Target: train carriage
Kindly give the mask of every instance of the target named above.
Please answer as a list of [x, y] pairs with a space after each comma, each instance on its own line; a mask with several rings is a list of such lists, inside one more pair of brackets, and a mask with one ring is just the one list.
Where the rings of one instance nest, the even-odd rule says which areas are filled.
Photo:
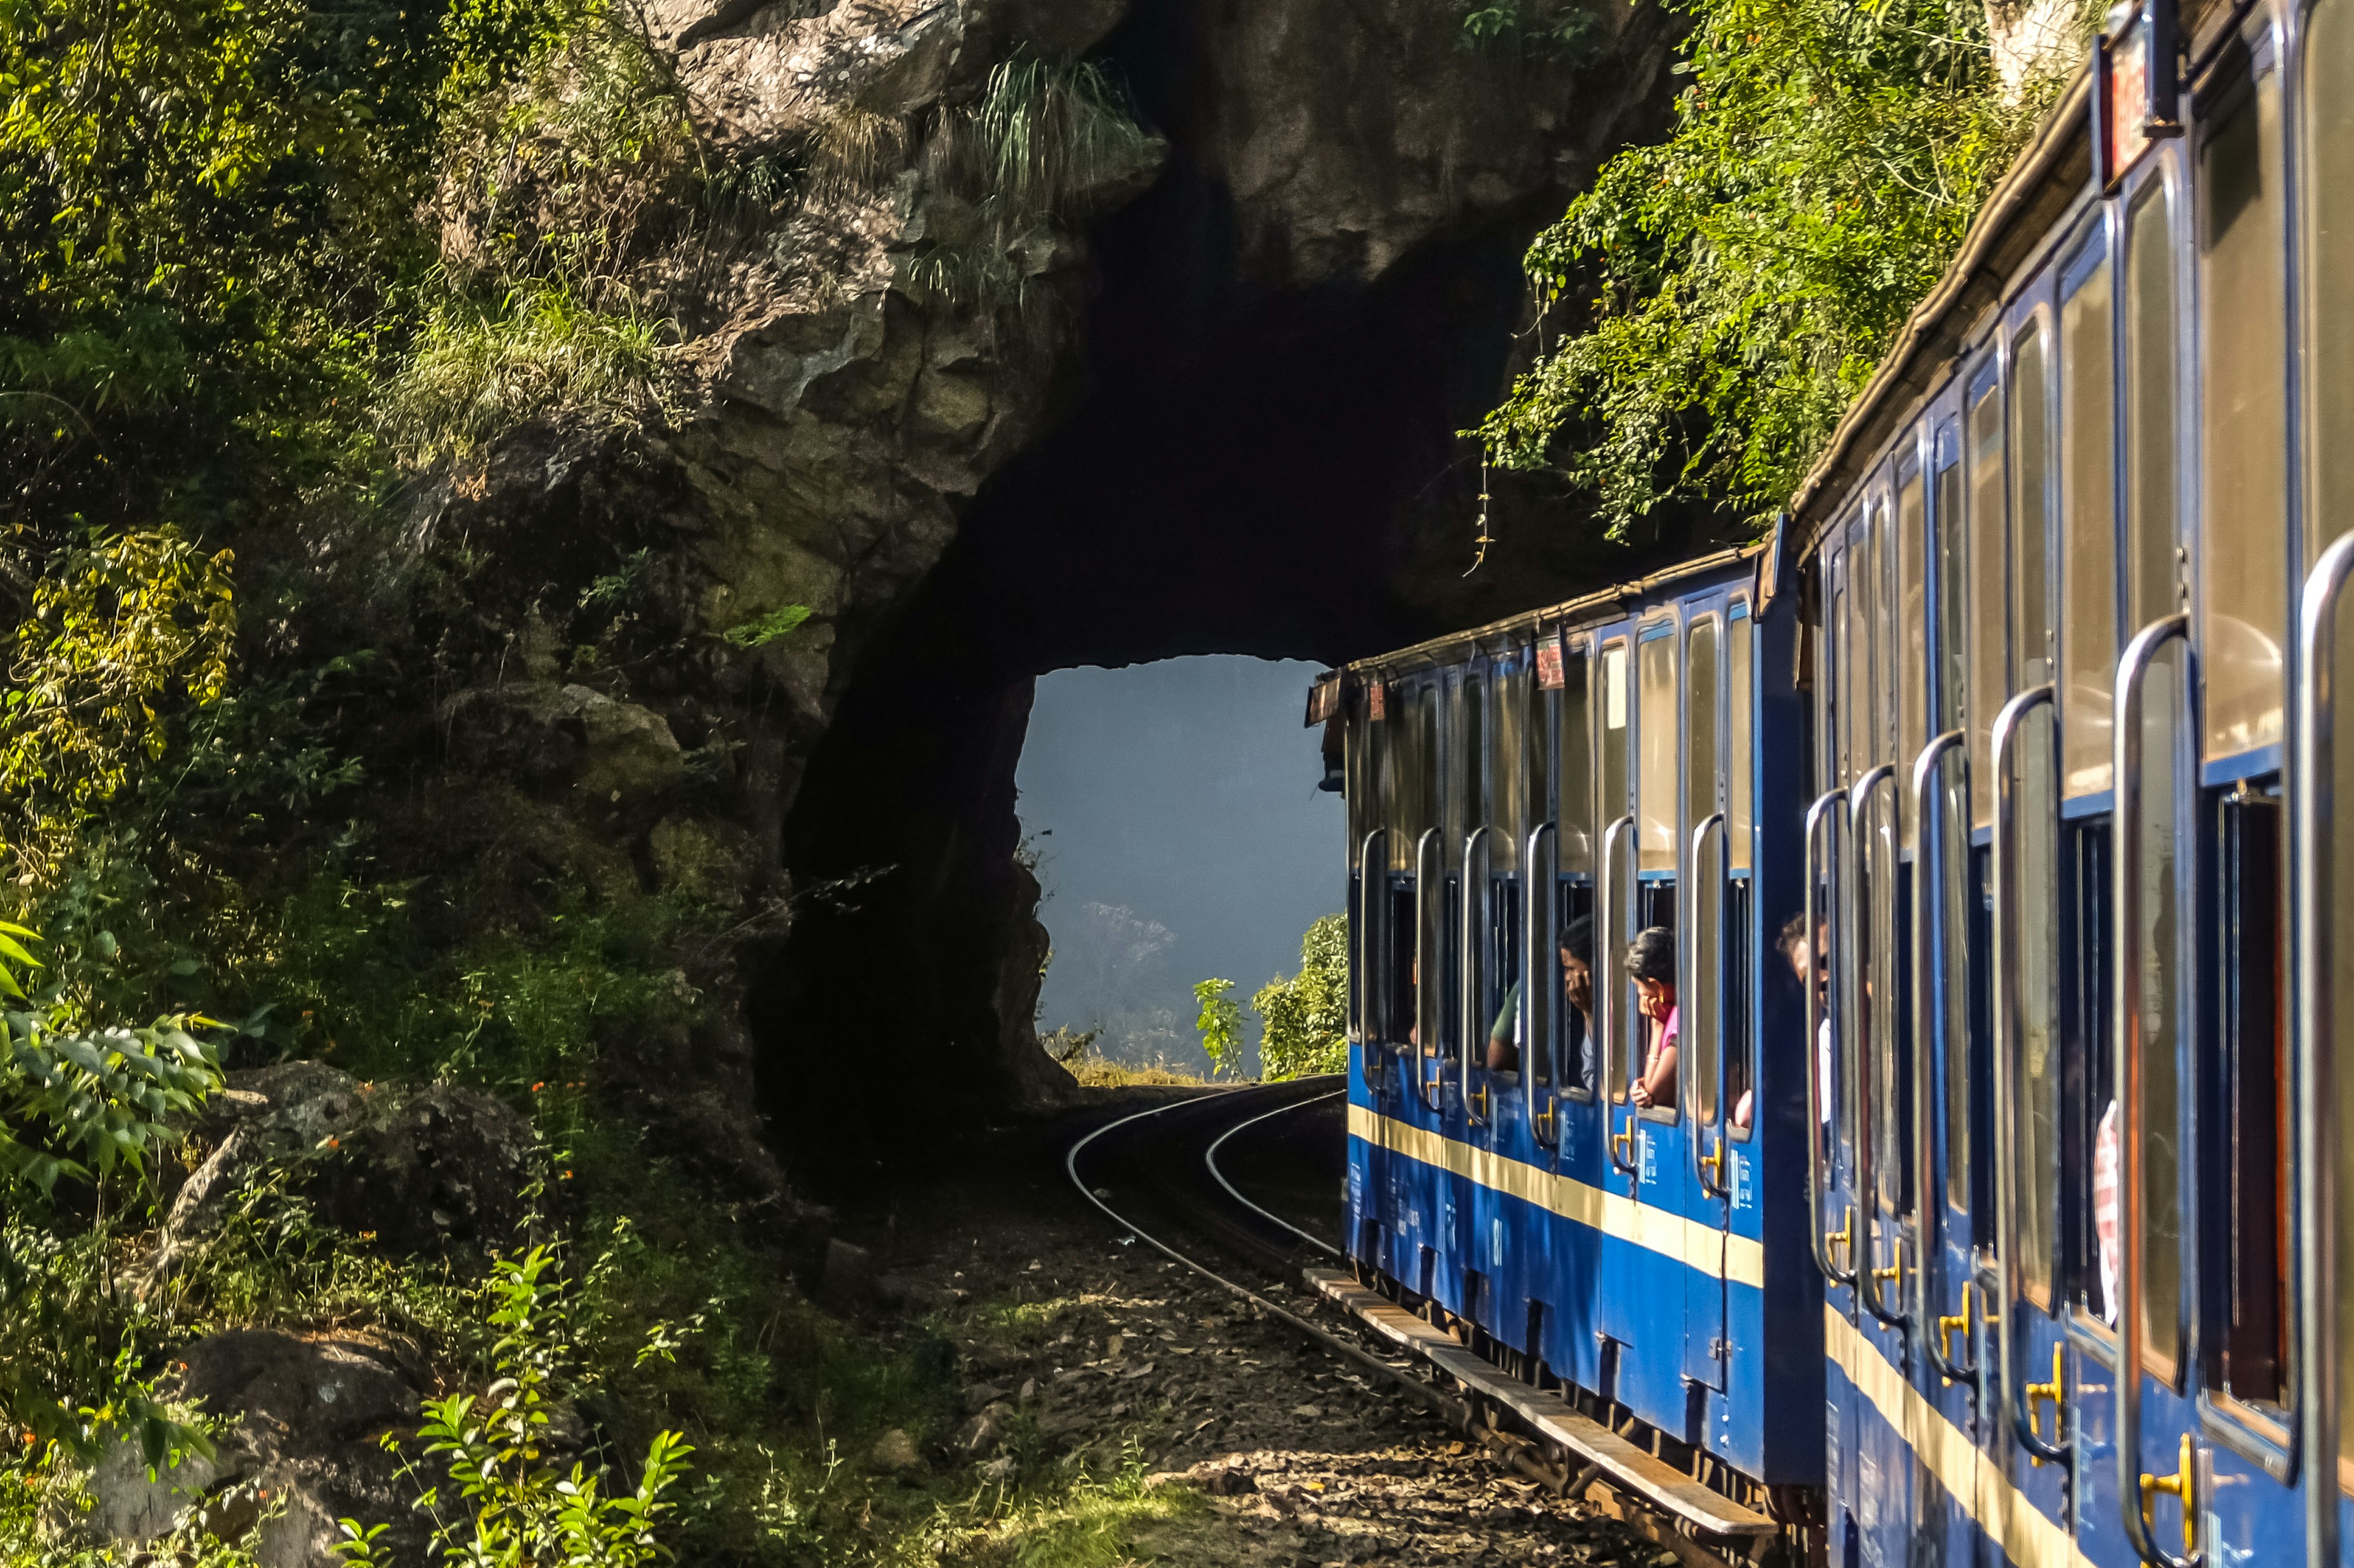
[[2295, 694], [2315, 673], [2296, 647], [2300, 584], [2354, 515], [2343, 287], [2354, 262], [2354, 5], [2255, 3], [2115, 13], [2097, 52], [1795, 501], [1791, 520], [1816, 669], [1808, 885], [1831, 955], [1832, 1134], [1819, 1179], [1835, 1551], [1863, 1563], [1952, 1562], [2336, 1564], [2328, 1527], [2341, 1505], [2316, 1377], [2336, 1357], [2343, 1292], [2308, 1266], [2317, 1311], [2297, 1310], [2298, 1245], [2325, 1232], [2298, 1177], [2327, 1175], [2335, 1148], [2296, 1158], [2297, 1048], [2325, 1042], [2294, 1017], [2322, 957], [2293, 901], [2332, 830], [2326, 815], [2294, 822]]
[[[1772, 950], [1772, 936], [1800, 902], [1797, 840], [1759, 827], [1797, 813], [1803, 748], [1755, 743], [1806, 723], [1794, 684], [1795, 604], [1772, 596], [1768, 550], [1705, 558], [1643, 583], [1353, 666], [1322, 698], [1347, 721], [1345, 779], [1353, 848], [1350, 1237], [1358, 1262], [1527, 1377], [1584, 1390], [1759, 1484], [1813, 1485], [1820, 1481], [1819, 1289], [1804, 1248], [1803, 1050], [1766, 1048], [1801, 1038], [1801, 990]], [[1685, 1054], [1674, 1102], [1639, 1108], [1628, 1097], [1644, 1040], [1631, 987], [1611, 980], [1628, 938], [1650, 925], [1675, 930]], [[1595, 974], [1590, 1018], [1566, 994], [1564, 947]], [[1490, 1071], [1487, 1043], [1499, 1029], [1516, 1038], [1518, 1066]]]
[[[2336, 745], [2334, 702], [2352, 644], [2338, 616], [2354, 538], [2354, 0], [2150, 1], [2112, 13], [2097, 48], [1838, 432], [1769, 546], [1702, 560], [1628, 588], [1352, 666], [1319, 690], [1345, 735], [1352, 853], [1351, 1240], [1359, 1268], [1509, 1368], [1721, 1462], [1714, 1486], [1820, 1486], [1803, 1547], [1840, 1563], [2345, 1568], [2354, 1526], [2354, 1436], [2338, 1412], [2354, 1364], [2352, 1072], [2336, 1072], [2340, 995], [2354, 998], [2354, 841], [2333, 820], [2354, 747]], [[1635, 930], [1676, 931], [1684, 1061], [1674, 1106], [1641, 1111], [1625, 1095], [1640, 1041], [1620, 959]], [[1558, 937], [1590, 930], [1593, 1020], [1564, 1002]], [[1489, 1072], [1480, 1046], [1522, 977], [1518, 1072]], [[1825, 970], [1803, 988], [1770, 946], [1794, 912]]]

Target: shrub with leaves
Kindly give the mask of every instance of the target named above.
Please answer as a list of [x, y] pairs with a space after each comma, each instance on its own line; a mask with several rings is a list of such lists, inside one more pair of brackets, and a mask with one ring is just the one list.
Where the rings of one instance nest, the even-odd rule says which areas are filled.
[[1688, 78], [1669, 138], [1617, 154], [1525, 257], [1540, 305], [1539, 361], [1476, 431], [1491, 460], [1510, 469], [1559, 468], [1593, 493], [1614, 536], [1668, 501], [1702, 503], [1760, 520], [1789, 495], [1911, 308], [1933, 285], [2076, 56], [2064, 48], [2015, 90], [1993, 69], [1985, 8], [1972, 0], [1674, 0], [1693, 22], [1676, 70]]
[[1196, 1027], [1214, 1074], [1235, 1075], [1242, 1070], [1241, 1005], [1227, 995], [1235, 987], [1231, 980], [1213, 978], [1197, 982], [1193, 988], [1199, 1008]]
[[[433, 1542], [443, 1563], [482, 1568], [533, 1563], [566, 1564], [567, 1568], [635, 1568], [668, 1556], [657, 1528], [675, 1506], [667, 1495], [685, 1473], [692, 1448], [677, 1432], [661, 1431], [650, 1442], [638, 1484], [631, 1491], [607, 1492], [600, 1476], [578, 1460], [565, 1472], [546, 1461], [551, 1402], [560, 1396], [576, 1351], [566, 1285], [557, 1256], [537, 1245], [522, 1257], [497, 1261], [487, 1286], [489, 1323], [499, 1335], [493, 1352], [498, 1376], [481, 1396], [461, 1392], [425, 1403], [419, 1436], [446, 1468], [465, 1509], [453, 1514], [438, 1487], [424, 1488], [419, 1506], [433, 1519]], [[370, 1568], [387, 1563], [377, 1543], [387, 1526], [345, 1519], [338, 1549], [347, 1563]], [[664, 1338], [649, 1344], [639, 1359], [670, 1353]], [[387, 1435], [386, 1446], [398, 1453], [399, 1436]]]
[[[0, 1010], [0, 1181], [12, 1215], [0, 1234], [0, 1416], [45, 1440], [62, 1442], [85, 1457], [113, 1438], [130, 1436], [152, 1466], [203, 1443], [200, 1434], [164, 1409], [143, 1374], [140, 1343], [151, 1325], [116, 1301], [111, 1278], [109, 1200], [118, 1211], [150, 1190], [157, 1154], [177, 1139], [170, 1120], [193, 1113], [220, 1085], [214, 1051], [192, 1033], [209, 1022], [184, 1015], [162, 1017], [142, 1029], [76, 1030], [70, 1009], [29, 999], [22, 977], [40, 966], [24, 944], [38, 938], [26, 927], [0, 923], [0, 987], [14, 1001]], [[41, 1222], [40, 1212], [68, 1180], [95, 1193], [95, 1216], [81, 1237]]]
[[0, 702], [0, 832], [21, 875], [52, 872], [80, 827], [123, 789], [134, 769], [164, 755], [174, 706], [207, 707], [224, 694], [237, 622], [228, 551], [207, 554], [168, 525], [155, 531], [90, 538], [33, 587], [32, 617], [18, 627], [11, 685]]
[[1271, 1081], [1346, 1070], [1347, 1061], [1348, 939], [1345, 916], [1336, 914], [1318, 918], [1302, 938], [1300, 970], [1288, 979], [1279, 977], [1257, 991], [1251, 1005], [1262, 1021], [1260, 1056], [1262, 1076]]

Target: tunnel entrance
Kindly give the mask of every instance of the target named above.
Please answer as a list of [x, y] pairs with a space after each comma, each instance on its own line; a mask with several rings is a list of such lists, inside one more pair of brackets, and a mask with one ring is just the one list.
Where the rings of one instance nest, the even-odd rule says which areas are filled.
[[1367, 281], [1342, 266], [1311, 287], [1270, 286], [1258, 272], [1266, 237], [1241, 233], [1228, 185], [1207, 154], [1193, 6], [1147, 6], [1109, 48], [1172, 153], [1155, 186], [1093, 230], [1093, 286], [1051, 432], [981, 487], [940, 561], [890, 625], [846, 629], [866, 648], [807, 768], [784, 827], [784, 859], [801, 898], [789, 941], [749, 977], [764, 1097], [783, 1157], [805, 1177], [951, 1122], [1034, 1102], [1062, 1081], [1036, 1048], [1030, 1026], [1046, 937], [1032, 916], [1038, 887], [1020, 861], [1014, 779], [1037, 676], [1053, 670], [1219, 653], [1335, 663], [1634, 576], [1691, 545], [1691, 530], [1671, 527], [1639, 550], [1604, 542], [1545, 489], [1498, 484], [1497, 542], [1469, 577], [1482, 478], [1472, 444], [1458, 439], [1506, 388], [1528, 294], [1518, 266], [1528, 241], [1565, 199], [1559, 186], [1466, 215]]

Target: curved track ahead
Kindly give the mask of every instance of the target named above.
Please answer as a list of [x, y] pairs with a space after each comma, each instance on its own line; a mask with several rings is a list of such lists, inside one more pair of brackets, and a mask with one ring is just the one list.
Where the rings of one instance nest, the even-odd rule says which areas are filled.
[[1299, 1266], [1337, 1255], [1341, 1184], [1345, 1177], [1345, 1138], [1339, 1126], [1343, 1088], [1330, 1075], [1204, 1094], [1123, 1117], [1088, 1133], [1073, 1144], [1065, 1162], [1073, 1181], [1098, 1209], [1149, 1244], [1209, 1274], [1236, 1261], [1278, 1281], [1296, 1281]]

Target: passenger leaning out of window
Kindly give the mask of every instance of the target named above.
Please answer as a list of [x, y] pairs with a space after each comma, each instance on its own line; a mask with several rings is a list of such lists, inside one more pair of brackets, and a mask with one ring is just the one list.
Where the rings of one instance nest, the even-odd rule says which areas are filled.
[[1675, 980], [1676, 968], [1673, 933], [1665, 927], [1652, 927], [1639, 932], [1627, 948], [1626, 969], [1638, 994], [1638, 1012], [1649, 1023], [1643, 1072], [1628, 1091], [1636, 1106], [1670, 1107], [1675, 1104], [1679, 1022]]
[[[1579, 1050], [1578, 1085], [1590, 1092], [1595, 1086], [1591, 975], [1585, 954], [1592, 941], [1592, 921], [1590, 916], [1578, 916], [1562, 931], [1558, 952], [1564, 1000], [1573, 1011]], [[1515, 980], [1509, 990], [1490, 1030], [1485, 1063], [1490, 1072], [1516, 1071], [1520, 1066], [1521, 1022], [1520, 1015], [1521, 981]]]

